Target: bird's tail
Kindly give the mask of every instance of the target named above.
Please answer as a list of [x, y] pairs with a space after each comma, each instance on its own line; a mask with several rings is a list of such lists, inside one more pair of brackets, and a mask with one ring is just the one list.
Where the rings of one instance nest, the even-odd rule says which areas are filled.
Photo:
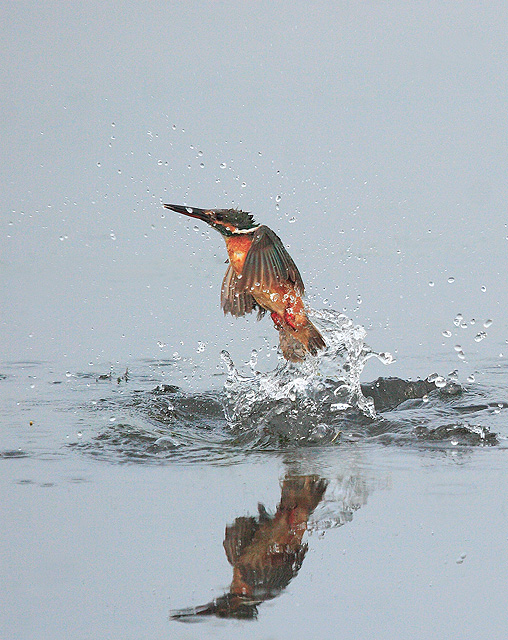
[[318, 351], [326, 348], [326, 344], [321, 334], [315, 326], [308, 320], [306, 325], [296, 331], [286, 324], [279, 326], [279, 338], [281, 350], [285, 359], [292, 362], [299, 362], [304, 360], [307, 352], [314, 356], [318, 355]]
[[313, 355], [317, 355], [318, 351], [323, 349], [327, 346], [321, 334], [315, 326], [309, 321], [306, 330], [307, 328], [306, 334], [307, 332], [308, 340], [306, 346], [307, 350]]

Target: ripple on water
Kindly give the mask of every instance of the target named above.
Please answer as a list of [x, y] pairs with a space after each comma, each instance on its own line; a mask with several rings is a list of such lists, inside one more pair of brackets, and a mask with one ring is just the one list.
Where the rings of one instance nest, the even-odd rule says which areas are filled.
[[[344, 446], [352, 442], [379, 442], [386, 445], [441, 447], [450, 448], [493, 445], [505, 442], [505, 437], [489, 428], [494, 417], [506, 433], [506, 403], [492, 401], [487, 391], [464, 389], [454, 380], [436, 383], [436, 377], [427, 380], [407, 381], [396, 378], [381, 378], [370, 384], [360, 384], [360, 376], [368, 359], [374, 356], [387, 364], [392, 360], [389, 354], [376, 354], [364, 343], [365, 331], [338, 312], [326, 310], [310, 314], [326, 338], [327, 350], [319, 356], [298, 364], [284, 363], [269, 373], [256, 372], [257, 358], [253, 353], [250, 375], [241, 374], [226, 351], [223, 356], [228, 372], [223, 392], [187, 393], [174, 385], [161, 385], [151, 390], [118, 396], [95, 406], [95, 411], [115, 412], [120, 417], [87, 441], [72, 445], [90, 454], [120, 462], [162, 463], [168, 461], [192, 462], [203, 461], [214, 464], [233, 464], [249, 455], [305, 446]], [[127, 385], [135, 383], [137, 375], [133, 372]]]

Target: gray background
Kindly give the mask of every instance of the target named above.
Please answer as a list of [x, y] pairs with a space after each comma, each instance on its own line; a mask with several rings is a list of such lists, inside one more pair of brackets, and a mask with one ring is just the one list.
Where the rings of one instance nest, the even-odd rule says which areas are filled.
[[[341, 309], [367, 328], [371, 347], [414, 359], [380, 372], [423, 376], [435, 369], [444, 374], [460, 364], [453, 347], [460, 343], [468, 359], [461, 369], [466, 376], [480, 366], [483, 358], [498, 357], [506, 340], [507, 192], [507, 7], [506, 3], [406, 2], [271, 3], [177, 2], [66, 3], [4, 2], [2, 7], [1, 232], [1, 359], [50, 359], [80, 366], [144, 358], [194, 357], [205, 372], [215, 370], [220, 350], [226, 346], [237, 358], [248, 358], [251, 346], [276, 345], [277, 339], [269, 321], [223, 319], [218, 302], [226, 252], [219, 234], [161, 209], [162, 200], [206, 207], [241, 206], [282, 236], [304, 276], [310, 305]], [[494, 320], [486, 340], [476, 343], [474, 337], [488, 318]], [[469, 326], [460, 330], [452, 324], [457, 313], [462, 313]], [[206, 342], [206, 351], [197, 355], [198, 341]]]

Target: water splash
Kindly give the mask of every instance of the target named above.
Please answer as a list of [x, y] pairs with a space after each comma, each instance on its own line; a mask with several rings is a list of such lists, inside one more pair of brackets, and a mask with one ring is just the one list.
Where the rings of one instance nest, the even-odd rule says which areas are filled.
[[232, 428], [239, 431], [256, 429], [259, 434], [277, 434], [285, 440], [327, 441], [336, 437], [340, 431], [340, 418], [352, 412], [373, 420], [376, 415], [372, 399], [364, 397], [360, 384], [360, 376], [367, 360], [374, 356], [386, 365], [393, 361], [392, 355], [385, 353], [376, 353], [364, 342], [366, 331], [343, 314], [336, 311], [326, 309], [318, 311], [309, 310], [308, 314], [321, 332], [328, 347], [316, 357], [309, 356], [301, 363], [282, 362], [275, 370], [265, 373], [256, 372], [257, 353], [252, 355], [250, 365], [254, 374], [247, 376], [240, 373], [228, 353], [224, 350], [221, 354], [229, 372], [224, 387], [224, 408], [226, 419]]

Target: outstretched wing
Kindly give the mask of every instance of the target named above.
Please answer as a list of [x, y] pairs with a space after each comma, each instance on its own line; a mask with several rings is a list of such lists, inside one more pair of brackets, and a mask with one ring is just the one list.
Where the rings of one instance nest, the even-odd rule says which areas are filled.
[[241, 285], [243, 289], [248, 290], [260, 283], [271, 289], [284, 282], [291, 282], [302, 296], [304, 292], [304, 285], [298, 269], [278, 236], [267, 226], [262, 225], [253, 233], [253, 241], [243, 264]]
[[238, 278], [231, 265], [229, 265], [223, 280], [221, 292], [221, 305], [225, 314], [228, 313], [236, 317], [242, 316], [253, 311], [254, 309], [258, 308], [258, 319], [263, 316], [266, 311], [258, 305], [253, 296], [246, 291], [242, 281]]

